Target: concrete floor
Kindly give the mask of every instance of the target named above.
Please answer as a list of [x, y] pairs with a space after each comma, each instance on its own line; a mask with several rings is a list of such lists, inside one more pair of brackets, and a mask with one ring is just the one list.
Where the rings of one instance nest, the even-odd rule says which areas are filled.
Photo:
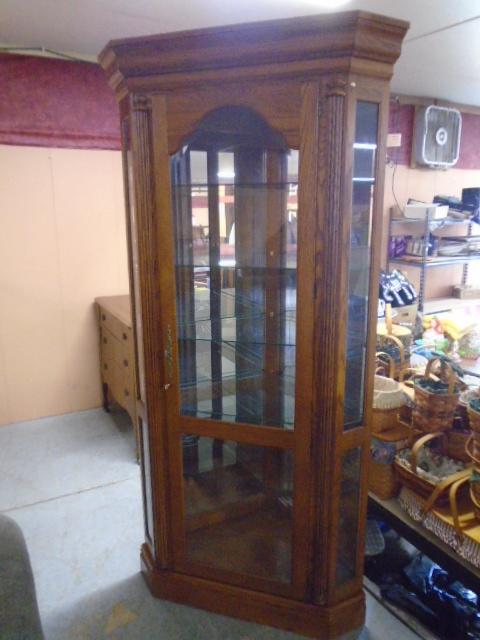
[[[109, 415], [100, 409], [0, 427], [0, 512], [6, 512], [22, 527], [30, 553], [46, 640], [53, 640], [300, 640], [300, 636], [154, 599], [150, 595], [139, 572], [139, 552], [143, 531], [139, 468], [135, 461], [134, 439], [127, 415], [119, 411]], [[367, 593], [367, 623], [360, 640], [418, 640], [418, 636], [400, 622]]]

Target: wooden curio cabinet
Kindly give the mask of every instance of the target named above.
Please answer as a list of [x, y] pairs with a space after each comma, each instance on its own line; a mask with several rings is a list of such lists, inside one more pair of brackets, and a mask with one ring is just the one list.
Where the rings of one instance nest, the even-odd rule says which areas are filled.
[[364, 616], [362, 574], [371, 388], [375, 332], [378, 256], [389, 82], [407, 25], [399, 21], [360, 12], [345, 13], [193, 31], [110, 42], [99, 58], [120, 101], [137, 371], [137, 412], [140, 422], [145, 534], [141, 557], [145, 576], [153, 595], [317, 637], [328, 638], [362, 627]]

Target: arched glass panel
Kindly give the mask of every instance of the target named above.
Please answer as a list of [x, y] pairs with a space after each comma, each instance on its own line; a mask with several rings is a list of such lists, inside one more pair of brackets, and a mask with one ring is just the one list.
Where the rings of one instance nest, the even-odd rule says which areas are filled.
[[171, 160], [175, 242], [175, 265], [177, 296], [177, 324], [181, 394], [180, 410], [182, 415], [293, 429], [294, 418], [298, 154], [287, 148], [282, 138], [251, 110], [239, 107], [224, 107], [206, 117], [183, 147]]

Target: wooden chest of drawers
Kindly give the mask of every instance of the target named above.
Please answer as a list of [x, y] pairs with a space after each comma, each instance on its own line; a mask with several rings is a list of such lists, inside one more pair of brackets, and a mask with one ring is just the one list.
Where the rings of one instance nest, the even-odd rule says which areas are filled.
[[138, 432], [136, 410], [135, 372], [134, 347], [130, 303], [130, 297], [126, 295], [95, 298], [98, 307], [100, 336], [100, 362], [103, 393], [103, 407], [107, 412], [112, 399], [128, 412], [132, 420], [137, 439], [137, 453], [138, 451]]

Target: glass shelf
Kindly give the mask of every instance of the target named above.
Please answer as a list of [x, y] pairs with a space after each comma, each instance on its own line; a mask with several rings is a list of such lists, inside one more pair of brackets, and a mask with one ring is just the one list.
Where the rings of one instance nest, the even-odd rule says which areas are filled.
[[[180, 340], [190, 342], [204, 342], [219, 345], [224, 345], [232, 347], [234, 349], [244, 348], [245, 352], [254, 347], [278, 347], [295, 348], [295, 342], [287, 342], [273, 341], [265, 342], [267, 341], [244, 340], [240, 341], [229, 339], [216, 340], [208, 337], [197, 337], [193, 338], [180, 338]], [[252, 355], [255, 352], [251, 351]]]
[[[252, 265], [248, 264], [238, 265], [228, 265], [228, 266], [217, 264], [201, 263], [195, 262], [197, 263], [176, 263], [174, 267], [178, 270], [185, 269], [195, 269], [208, 270], [212, 269], [221, 270], [230, 270], [236, 272], [248, 270], [261, 273], [265, 275], [269, 273], [273, 274], [277, 273], [279, 274], [296, 272], [296, 266], [289, 266], [270, 268], [260, 265]], [[278, 253], [280, 257], [288, 255], [284, 253]]]
[[207, 183], [203, 182], [181, 183], [175, 184], [175, 189], [184, 189], [188, 191], [192, 189], [205, 189], [222, 187], [226, 188], [230, 191], [233, 191], [238, 188], [272, 189], [284, 189], [287, 187], [297, 190], [298, 186], [298, 181], [272, 182], [235, 182], [213, 182]]
[[[264, 378], [263, 373], [250, 373], [241, 376], [237, 375], [226, 376], [219, 380], [205, 379], [190, 385], [183, 383], [181, 387], [181, 394], [183, 401], [182, 414], [195, 417], [221, 420], [225, 422], [246, 422], [259, 426], [268, 423], [268, 410], [258, 408], [267, 406], [268, 400], [267, 393], [261, 388]], [[282, 409], [282, 427], [286, 430], [293, 430], [294, 424], [294, 385], [295, 379], [293, 371], [291, 374], [276, 374], [277, 385], [284, 387], [284, 405]], [[216, 385], [223, 387], [222, 406], [220, 410], [214, 408], [211, 397], [203, 398], [203, 390], [209, 397], [211, 386], [215, 389]], [[190, 392], [195, 392], [195, 403], [189, 403]]]

